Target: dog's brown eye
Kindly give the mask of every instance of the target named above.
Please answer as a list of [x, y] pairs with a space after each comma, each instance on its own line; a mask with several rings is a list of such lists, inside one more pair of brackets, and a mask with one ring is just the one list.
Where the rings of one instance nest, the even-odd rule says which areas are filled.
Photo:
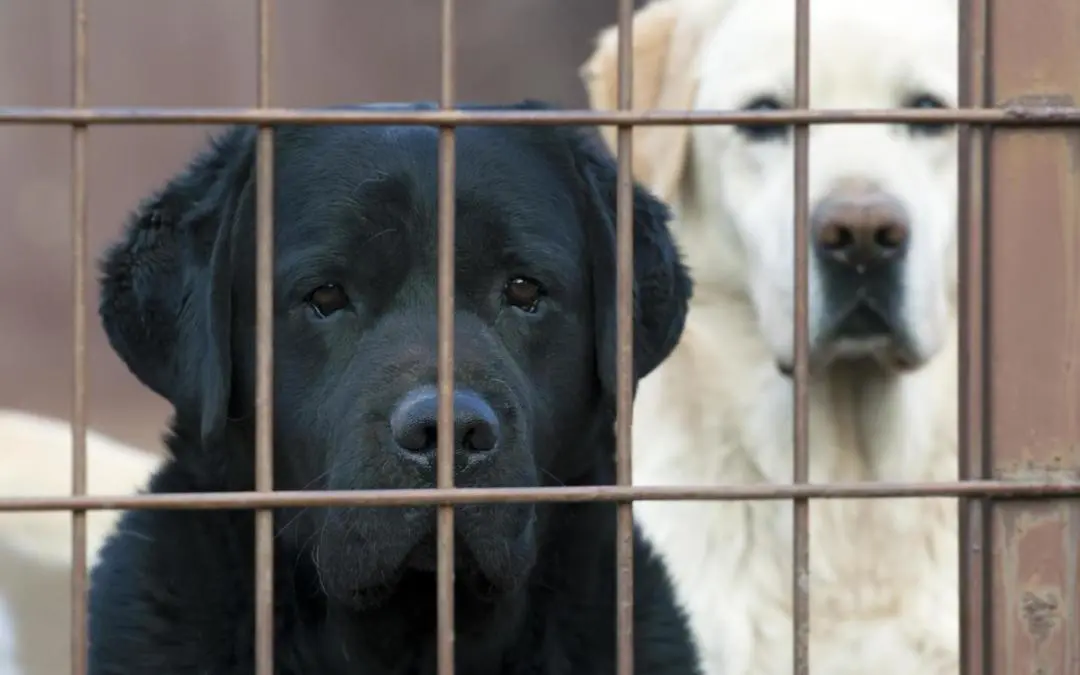
[[540, 299], [544, 293], [543, 288], [539, 282], [525, 277], [517, 277], [508, 281], [504, 289], [504, 298], [508, 305], [529, 313], [535, 312]]
[[[785, 138], [788, 133], [789, 126], [780, 124], [759, 124], [749, 123], [737, 126], [739, 131], [752, 141], [766, 141]], [[742, 108], [743, 112], [769, 112], [782, 110], [786, 107], [776, 98], [772, 96], [761, 96], [754, 99]]]
[[317, 288], [309, 294], [307, 301], [318, 317], [325, 318], [344, 308], [348, 304], [349, 299], [343, 288], [335, 284], [329, 284]]
[[[906, 103], [906, 107], [921, 109], [942, 109], [946, 108], [946, 104], [938, 97], [928, 94], [912, 96]], [[912, 133], [922, 135], [938, 135], [942, 133], [947, 129], [947, 125], [943, 124], [927, 123], [914, 123], [909, 125], [909, 129]]]

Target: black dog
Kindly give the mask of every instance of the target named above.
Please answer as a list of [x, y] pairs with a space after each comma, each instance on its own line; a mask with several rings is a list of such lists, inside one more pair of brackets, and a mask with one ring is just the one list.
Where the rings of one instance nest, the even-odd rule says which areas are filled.
[[[276, 489], [397, 489], [434, 486], [436, 352], [437, 131], [431, 127], [345, 126], [278, 128], [275, 147], [274, 476]], [[611, 157], [586, 132], [566, 127], [462, 127], [457, 136], [455, 356], [456, 485], [497, 487], [611, 484], [614, 475], [613, 438], [615, 363], [615, 168]], [[100, 312], [112, 345], [137, 377], [176, 408], [168, 443], [174, 458], [150, 482], [155, 494], [253, 489], [256, 130], [241, 126], [228, 131], [135, 214], [122, 241], [106, 254]], [[615, 512], [612, 504], [479, 505], [456, 507], [456, 666], [458, 674], [615, 672]], [[275, 661], [278, 675], [421, 674], [436, 672], [434, 507], [282, 509], [275, 513]], [[247, 510], [136, 511], [126, 514], [93, 574], [90, 604], [91, 675], [250, 675], [253, 671], [253, 514]], [[635, 188], [635, 368], [641, 377], [668, 355], [681, 335], [691, 285], [667, 229], [668, 212], [657, 200]], [[662, 566], [638, 536], [635, 546], [635, 657], [639, 673], [696, 673], [696, 654]]]

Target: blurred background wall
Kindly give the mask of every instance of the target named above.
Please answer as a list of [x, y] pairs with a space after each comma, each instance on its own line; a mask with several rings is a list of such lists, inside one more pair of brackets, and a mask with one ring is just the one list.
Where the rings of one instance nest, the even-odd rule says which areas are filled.
[[[0, 127], [0, 405], [69, 418], [71, 404], [70, 131], [64, 127]], [[89, 5], [89, 103], [96, 106], [246, 106], [255, 104], [256, 32], [255, 0], [90, 0]], [[275, 106], [299, 106], [439, 97], [439, 0], [280, 0], [276, 1], [273, 96]], [[96, 317], [96, 260], [138, 199], [176, 172], [212, 129], [144, 126], [90, 128], [88, 177], [92, 274], [88, 291], [89, 422], [94, 427], [131, 443], [156, 450], [168, 409], [164, 402], [140, 386], [109, 348]], [[508, 101], [531, 96], [575, 107], [586, 103], [576, 70], [590, 51], [596, 30], [615, 21], [616, 0], [462, 0], [457, 3], [457, 70], [459, 99]], [[0, 0], [0, 105], [66, 106], [71, 104], [71, 20], [68, 0]]]

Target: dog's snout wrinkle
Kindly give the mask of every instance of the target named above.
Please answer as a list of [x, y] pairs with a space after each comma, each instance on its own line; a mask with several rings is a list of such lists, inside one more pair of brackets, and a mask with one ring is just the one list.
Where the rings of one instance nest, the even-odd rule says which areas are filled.
[[[424, 386], [409, 393], [398, 403], [390, 417], [391, 432], [395, 443], [405, 452], [433, 457], [437, 446], [438, 393], [434, 386]], [[454, 448], [457, 453], [486, 453], [497, 449], [500, 434], [500, 424], [494, 409], [483, 397], [469, 390], [459, 390], [454, 393]]]
[[910, 220], [906, 209], [895, 196], [877, 189], [829, 194], [815, 206], [811, 218], [811, 237], [816, 255], [824, 262], [854, 269], [864, 273], [868, 268], [901, 260], [907, 250], [910, 237]]

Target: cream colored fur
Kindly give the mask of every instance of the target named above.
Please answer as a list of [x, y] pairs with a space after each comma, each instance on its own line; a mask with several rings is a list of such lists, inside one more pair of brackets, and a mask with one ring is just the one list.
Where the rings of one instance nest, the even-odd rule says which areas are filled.
[[[70, 670], [71, 517], [68, 512], [0, 513], [0, 675], [53, 675]], [[8, 410], [0, 410], [0, 497], [58, 496], [71, 494], [72, 436], [69, 422]], [[144, 488], [161, 459], [151, 453], [128, 446], [95, 431], [87, 431], [87, 493], [94, 495], [126, 495]], [[87, 516], [87, 561], [92, 565], [105, 538], [112, 532], [121, 511], [90, 511]]]
[[[793, 348], [793, 143], [752, 144], [730, 126], [634, 129], [634, 175], [673, 204], [677, 235], [695, 279], [695, 294], [683, 340], [672, 356], [641, 384], [635, 407], [633, 480], [637, 485], [782, 484], [792, 481], [793, 387], [776, 365], [791, 361]], [[811, 130], [809, 189], [811, 205], [840, 180], [873, 179], [902, 201], [913, 216], [904, 318], [917, 343], [921, 367], [903, 374], [839, 365], [814, 369], [810, 386], [810, 481], [943, 481], [957, 478], [956, 189], [955, 131], [931, 138], [913, 136], [901, 125], [834, 125]], [[955, 501], [946, 499], [814, 500], [810, 507], [810, 670], [816, 675], [952, 675], [958, 671], [958, 569]], [[792, 506], [786, 501], [751, 502], [638, 502], [634, 514], [666, 560], [700, 645], [707, 675], [786, 675], [792, 671]], [[794, 107], [794, 4], [789, 0], [657, 0], [637, 13], [634, 23], [635, 109], [738, 109], [760, 94], [772, 94]], [[927, 91], [956, 106], [956, 0], [811, 0], [811, 106], [815, 108], [897, 108], [911, 95]], [[616, 35], [613, 27], [601, 34], [596, 50], [582, 70], [594, 108], [616, 108]], [[815, 265], [810, 264], [810, 340], [817, 338], [821, 293]]]

